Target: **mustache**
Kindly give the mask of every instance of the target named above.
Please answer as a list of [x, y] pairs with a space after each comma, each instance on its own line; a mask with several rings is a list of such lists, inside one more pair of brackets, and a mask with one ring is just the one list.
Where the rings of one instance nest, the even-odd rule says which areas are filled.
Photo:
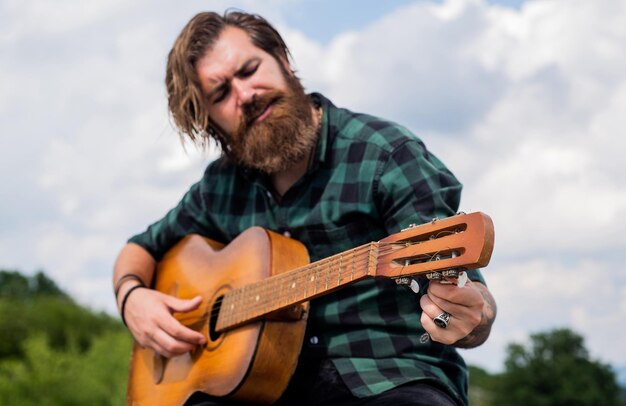
[[272, 104], [279, 104], [284, 97], [283, 91], [273, 91], [260, 96], [254, 96], [251, 101], [242, 106], [242, 126], [248, 128], [252, 126], [254, 121]]

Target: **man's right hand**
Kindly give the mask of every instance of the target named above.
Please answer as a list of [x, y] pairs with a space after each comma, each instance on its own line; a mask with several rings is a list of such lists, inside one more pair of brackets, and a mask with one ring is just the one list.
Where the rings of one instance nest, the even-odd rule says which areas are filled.
[[190, 299], [179, 299], [148, 288], [138, 288], [133, 291], [127, 299], [124, 309], [124, 318], [129, 329], [135, 339], [141, 346], [152, 349], [161, 355], [168, 358], [191, 351], [198, 345], [203, 345], [207, 342], [203, 334], [184, 326], [172, 316], [174, 312], [187, 312], [197, 309], [203, 300], [200, 296]]

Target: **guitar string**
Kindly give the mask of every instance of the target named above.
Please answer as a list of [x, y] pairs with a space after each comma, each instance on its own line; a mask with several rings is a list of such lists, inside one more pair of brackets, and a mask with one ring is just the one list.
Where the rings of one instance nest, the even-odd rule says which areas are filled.
[[[319, 288], [319, 276], [322, 275], [336, 263], [339, 255], [335, 255], [290, 271], [275, 275], [258, 282], [248, 284], [243, 287], [234, 289], [226, 294], [224, 297], [244, 296], [243, 289], [252, 290], [263, 283], [267, 284], [269, 279], [275, 284], [280, 283], [284, 285], [284, 281], [298, 277], [301, 279], [308, 276], [307, 274], [314, 270], [316, 273], [315, 285]], [[355, 261], [355, 265], [362, 269], [361, 265], [368, 263], [370, 260], [370, 243], [362, 246], [354, 248], [351, 252], [360, 252], [357, 254], [350, 254], [359, 259]], [[224, 306], [224, 298], [220, 308], [213, 307], [211, 314], [207, 313], [201, 319], [193, 318], [194, 322], [205, 321], [211, 317], [215, 316]], [[244, 300], [237, 304], [237, 308], [242, 308], [251, 304], [246, 302], [252, 296], [248, 293], [244, 298]], [[185, 318], [180, 318], [179, 321], [189, 321]], [[325, 267], [320, 273], [319, 267]], [[282, 298], [284, 295], [278, 295]], [[282, 307], [289, 307], [287, 305]]]
[[[265, 287], [269, 286], [267, 280], [271, 279], [276, 284], [280, 281], [282, 286], [285, 279], [292, 281], [296, 277], [296, 286], [300, 285], [301, 279], [309, 277], [309, 273], [316, 267], [315, 288], [319, 285], [319, 275], [334, 273], [332, 266], [342, 262], [346, 258], [350, 259], [349, 265], [359, 268], [359, 273], [365, 272], [362, 276], [367, 274], [367, 270], [361, 266], [369, 263], [373, 246], [377, 246], [378, 250], [375, 260], [379, 263], [380, 259], [395, 252], [395, 246], [405, 247], [416, 242], [380, 242], [378, 243], [370, 243], [355, 248], [348, 254], [344, 253], [335, 255], [308, 265], [264, 279], [229, 292], [224, 296], [241, 294], [244, 289], [252, 290], [265, 283]], [[247, 313], [259, 313], [258, 315], [245, 317], [239, 322], [235, 322], [234, 325], [249, 318], [253, 318], [270, 313], [275, 310], [259, 312], [258, 308], [266, 308], [268, 302], [267, 295], [263, 295], [266, 300], [253, 303], [249, 303], [252, 296], [248, 294], [237, 306]], [[206, 313], [201, 318], [178, 318], [182, 323], [193, 319], [194, 324], [204, 322], [218, 313], [224, 305], [224, 300], [219, 308], [213, 307], [210, 313]], [[417, 260], [427, 261], [432, 259], [433, 255], [425, 254], [417, 257]], [[290, 296], [279, 295], [279, 303], [284, 299], [288, 304]], [[338, 281], [341, 282], [344, 267], [339, 267]], [[287, 308], [298, 300], [291, 304], [279, 305], [278, 309]], [[322, 293], [328, 290], [328, 285], [318, 292]], [[321, 266], [325, 267], [322, 272], [318, 272]], [[340, 282], [333, 287], [339, 287]], [[262, 289], [263, 293], [268, 289]], [[403, 274], [401, 270], [399, 277]], [[358, 261], [353, 260], [358, 257]], [[383, 248], [379, 249], [382, 244]]]
[[[222, 324], [231, 324], [235, 325], [282, 308], [286, 308], [305, 301], [318, 295], [317, 288], [320, 281], [317, 276], [326, 276], [326, 282], [323, 288], [319, 290], [320, 294], [343, 285], [342, 281], [348, 277], [345, 273], [350, 274], [350, 280], [354, 279], [354, 269], [357, 265], [360, 270], [357, 279], [367, 275], [367, 267], [361, 267], [366, 260], [368, 265], [371, 258], [362, 259], [364, 255], [370, 255], [373, 247], [363, 246], [368, 251], [358, 254], [342, 253], [329, 262], [320, 275], [316, 270], [316, 277], [311, 277], [311, 281], [315, 280], [315, 293], [307, 296], [307, 290], [310, 283], [306, 281], [310, 274], [310, 267], [301, 268], [306, 272], [297, 272], [298, 270], [277, 275], [274, 279], [275, 284], [280, 283], [281, 287], [281, 293], [277, 298], [267, 295], [267, 291], [271, 285], [262, 281], [258, 282], [253, 290], [254, 294], [246, 294], [243, 302], [233, 298], [234, 304], [229, 302], [236, 310], [225, 312], [226, 316], [223, 315]], [[375, 259], [380, 263], [380, 259], [396, 250], [383, 249]], [[291, 282], [291, 291], [282, 294], [285, 282]], [[343, 265], [344, 258], [348, 261], [347, 265], [352, 265], [353, 271], [352, 275]], [[422, 255], [422, 260], [427, 261], [432, 260], [438, 253], [430, 255]], [[402, 277], [404, 273], [404, 266], [397, 277]], [[336, 283], [330, 283], [331, 278], [336, 277]], [[279, 280], [282, 274], [288, 281]], [[399, 243], [383, 243], [391, 246]], [[358, 263], [353, 259], [360, 257]], [[359, 251], [357, 247], [353, 252]], [[407, 246], [403, 242], [401, 246]], [[336, 269], [332, 268], [338, 264]], [[300, 289], [295, 289], [297, 285]]]
[[[371, 247], [364, 247], [367, 251], [356, 249], [351, 253], [343, 254], [326, 261], [317, 262], [315, 266], [307, 266], [285, 273], [276, 275], [268, 283], [264, 283], [267, 279], [252, 285], [254, 294], [248, 295], [244, 301], [236, 304], [238, 309], [234, 311], [224, 320], [239, 322], [248, 318], [270, 313], [275, 309], [286, 308], [299, 302], [305, 301], [307, 297], [315, 296], [331, 289], [341, 286], [342, 279], [346, 279], [348, 274], [343, 264], [344, 260], [358, 268], [357, 278], [367, 275], [367, 268], [362, 265], [370, 264], [370, 255]], [[268, 295], [267, 291], [272, 291], [279, 286], [281, 293], [276, 296]], [[307, 295], [309, 289], [313, 289], [313, 294]]]
[[[259, 312], [258, 308], [263, 309], [267, 307], [267, 299], [263, 302], [258, 302], [252, 303], [253, 307], [251, 308], [251, 303], [247, 303], [251, 300], [249, 298], [253, 295], [247, 295], [248, 300], [241, 303], [239, 303], [238, 307], [243, 308], [245, 312], [250, 313], [260, 313], [255, 316], [243, 315], [245, 316], [243, 321], [248, 318], [252, 318], [260, 316], [264, 314], [270, 313], [275, 310], [267, 311], [261, 311]], [[299, 270], [296, 270], [274, 276], [271, 278], [279, 279], [280, 276], [292, 276], [290, 280], [293, 280], [293, 275]], [[331, 268], [333, 263], [335, 264], [342, 261], [344, 257], [349, 255], [344, 255], [344, 256], [336, 258], [336, 260], [331, 262]], [[341, 279], [341, 275], [345, 268], [339, 268], [339, 272], [338, 281], [342, 280]], [[213, 315], [221, 309], [214, 309], [210, 316], [207, 313], [207, 318]], [[369, 254], [370, 252], [365, 252], [354, 256], [355, 257], [361, 257], [365, 254]], [[360, 267], [364, 262], [362, 261], [354, 262], [354, 265], [358, 265]], [[286, 304], [284, 305], [279, 305], [278, 308], [286, 308], [290, 306]], [[379, 257], [383, 257], [388, 254], [384, 250], [381, 256], [380, 254]], [[424, 255], [423, 257], [427, 260], [432, 256]], [[301, 274], [299, 279], [302, 279], [301, 276], [309, 276], [305, 274]], [[289, 296], [285, 300], [287, 304], [289, 301]], [[316, 287], [319, 283], [319, 280], [316, 279]], [[328, 273], [331, 271], [323, 271], [323, 273]], [[248, 287], [255, 284], [250, 284], [245, 286]], [[339, 286], [339, 283], [334, 286], [335, 287]], [[323, 289], [328, 290], [327, 286]], [[293, 303], [297, 302], [299, 300], [295, 300]], [[263, 288], [263, 292], [267, 291]], [[398, 244], [396, 243], [388, 243], [391, 244]], [[362, 247], [364, 248], [368, 248], [369, 251], [369, 247]], [[403, 275], [401, 271], [400, 276]], [[238, 290], [242, 290], [240, 287]], [[234, 293], [232, 291], [228, 293]], [[280, 297], [284, 298], [284, 295]], [[279, 298], [279, 303], [281, 302]], [[305, 301], [304, 299], [300, 301]], [[262, 283], [262, 281], [258, 283]], [[206, 319], [206, 317], [203, 318]], [[407, 244], [402, 244], [405, 245]], [[304, 269], [307, 267], [303, 268]], [[281, 283], [282, 285], [282, 280]], [[322, 292], [324, 291], [319, 291]]]
[[[275, 310], [264, 311], [267, 307], [268, 297], [266, 293], [268, 287], [271, 283], [278, 284], [280, 281], [281, 291], [278, 302], [280, 304], [283, 298], [282, 289], [284, 285], [284, 279], [287, 279], [299, 286], [302, 278], [308, 277], [312, 268], [318, 269], [322, 266], [326, 266], [328, 270], [323, 270], [329, 278], [333, 266], [338, 260], [340, 264], [339, 268], [338, 281], [335, 287], [340, 285], [342, 271], [341, 260], [351, 255], [343, 252], [297, 269], [276, 275], [270, 277], [256, 283], [245, 285], [244, 287], [235, 289], [224, 296], [225, 300], [227, 295], [231, 298], [237, 295], [244, 296], [244, 301], [238, 304], [238, 309], [243, 308], [246, 313], [259, 313], [260, 316]], [[389, 250], [381, 250], [379, 246], [388, 247], [398, 246], [404, 247], [421, 243], [423, 241], [407, 241], [398, 242], [388, 242], [368, 243], [351, 249], [353, 273], [356, 265], [354, 258], [370, 254], [374, 245], [378, 250], [376, 258], [378, 262]], [[258, 291], [258, 285], [263, 285], [263, 289], [255, 297], [255, 303], [251, 303], [254, 307], [250, 309], [250, 299], [252, 295], [244, 295], [244, 289], [254, 289]], [[430, 240], [439, 238], [443, 235], [458, 233], [459, 229], [453, 230], [440, 230], [437, 234], [431, 235]], [[425, 261], [429, 260], [429, 255], [422, 255], [417, 257], [420, 260]], [[214, 309], [208, 317], [213, 316], [222, 309]], [[316, 277], [314, 287], [317, 291], [318, 280]], [[264, 301], [256, 300], [257, 296], [261, 297], [262, 293]], [[290, 306], [286, 304], [277, 308], [285, 308]], [[401, 270], [398, 277], [402, 277], [404, 271]], [[284, 302], [289, 303], [288, 295]], [[328, 290], [327, 285], [321, 292]], [[358, 251], [365, 251], [358, 254], [354, 253]], [[245, 313], [242, 318], [248, 318]], [[267, 282], [271, 278], [274, 282]], [[302, 298], [306, 297], [305, 293]], [[230, 318], [235, 317], [231, 315]]]

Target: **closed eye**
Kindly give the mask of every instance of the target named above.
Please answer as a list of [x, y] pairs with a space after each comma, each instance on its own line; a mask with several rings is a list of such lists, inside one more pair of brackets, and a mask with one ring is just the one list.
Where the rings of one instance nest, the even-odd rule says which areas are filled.
[[252, 76], [257, 70], [260, 64], [256, 61], [251, 61], [245, 64], [243, 68], [239, 70], [237, 76], [241, 78], [246, 78]]
[[230, 85], [226, 82], [225, 82], [212, 92], [210, 99], [213, 104], [216, 104], [224, 100], [225, 98], [228, 94], [230, 90]]
[[[255, 58], [247, 61], [235, 74], [234, 76], [238, 78], [243, 79], [250, 77], [257, 71], [261, 63], [259, 59]], [[230, 86], [229, 81], [226, 81], [213, 90], [209, 96], [209, 100], [210, 100], [212, 104], [217, 104], [224, 100], [228, 95], [230, 91]]]

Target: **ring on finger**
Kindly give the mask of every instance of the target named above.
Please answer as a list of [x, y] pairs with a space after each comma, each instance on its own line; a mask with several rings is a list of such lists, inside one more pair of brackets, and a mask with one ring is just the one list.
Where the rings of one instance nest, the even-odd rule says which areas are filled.
[[433, 319], [433, 322], [439, 327], [444, 329], [448, 327], [450, 320], [450, 314], [444, 311]]

